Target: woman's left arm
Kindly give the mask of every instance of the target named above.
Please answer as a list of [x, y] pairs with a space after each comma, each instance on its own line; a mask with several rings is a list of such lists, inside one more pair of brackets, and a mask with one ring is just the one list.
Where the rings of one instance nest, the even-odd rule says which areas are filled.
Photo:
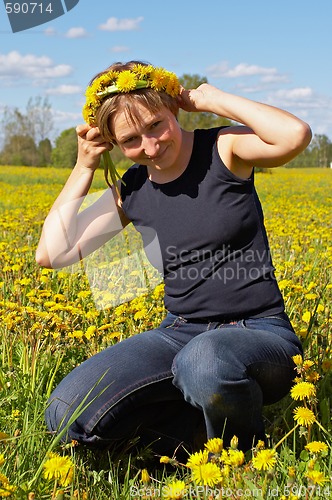
[[213, 113], [239, 123], [245, 126], [236, 126], [225, 129], [221, 131], [222, 139], [218, 143], [218, 148], [224, 161], [228, 161], [231, 164], [240, 168], [257, 166], [266, 168], [279, 166], [288, 162], [306, 148], [310, 142], [312, 135], [309, 125], [297, 117], [288, 112], [272, 106], [250, 100], [242, 97], [227, 93], [208, 84], [202, 84], [197, 89], [187, 90], [183, 89], [179, 98], [180, 107], [188, 111], [204, 111]]

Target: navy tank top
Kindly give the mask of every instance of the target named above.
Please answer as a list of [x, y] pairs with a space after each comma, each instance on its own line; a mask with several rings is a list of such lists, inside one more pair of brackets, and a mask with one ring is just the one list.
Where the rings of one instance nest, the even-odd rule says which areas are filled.
[[276, 281], [265, 228], [262, 208], [254, 186], [254, 173], [247, 179], [242, 179], [234, 175], [223, 163], [218, 153], [216, 141], [220, 127], [211, 129], [198, 129], [194, 131], [194, 142], [191, 157], [186, 170], [176, 179], [161, 185], [149, 180], [146, 166], [135, 164], [122, 176], [127, 186], [121, 185], [124, 212], [141, 234], [147, 248], [152, 235], [156, 235], [160, 246], [165, 287], [165, 307], [169, 312], [193, 320], [205, 319], [227, 321], [251, 317], [260, 317], [282, 313], [284, 309], [283, 299]]

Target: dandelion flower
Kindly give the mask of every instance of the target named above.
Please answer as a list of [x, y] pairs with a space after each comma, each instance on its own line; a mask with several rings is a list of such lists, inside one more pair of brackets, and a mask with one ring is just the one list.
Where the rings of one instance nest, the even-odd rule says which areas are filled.
[[306, 375], [306, 380], [309, 382], [315, 383], [316, 382], [320, 379], [320, 376], [318, 372], [314, 371], [313, 371]]
[[184, 481], [180, 480], [176, 480], [163, 487], [163, 498], [167, 499], [168, 500], [179, 500], [183, 498], [187, 495], [187, 491], [186, 486]]
[[231, 440], [230, 443], [231, 448], [233, 449], [237, 449], [238, 447], [238, 437], [235, 435], [234, 435]]
[[196, 452], [193, 454], [191, 454], [187, 462], [187, 467], [192, 468], [199, 466], [208, 462], [208, 453], [207, 449], [202, 451]]
[[61, 456], [56, 453], [51, 453], [49, 459], [43, 464], [44, 470], [44, 475], [45, 479], [57, 479], [60, 485], [64, 486], [68, 486], [72, 482], [74, 466], [70, 458], [71, 457]]
[[325, 477], [323, 473], [317, 470], [311, 470], [307, 472], [306, 477], [314, 484], [316, 484], [323, 487], [324, 483], [328, 481], [328, 478]]
[[277, 459], [277, 454], [275, 450], [273, 449], [266, 449], [258, 451], [255, 457], [253, 457], [252, 462], [255, 469], [260, 470], [268, 470], [273, 468], [276, 463]]
[[9, 483], [5, 483], [1, 486], [0, 487], [0, 497], [2, 498], [11, 496], [13, 492], [14, 493], [15, 492], [16, 488], [14, 485], [10, 485]]
[[303, 360], [302, 355], [294, 355], [292, 358], [294, 362], [296, 365], [300, 365], [300, 367], [303, 363]]
[[311, 453], [316, 453], [314, 454], [325, 452], [329, 451], [328, 450], [328, 446], [326, 443], [318, 441], [313, 441], [309, 443], [304, 447]]
[[303, 363], [303, 367], [305, 371], [309, 370], [315, 363], [311, 360], [305, 360]]
[[303, 407], [296, 407], [294, 410], [294, 420], [301, 425], [307, 427], [313, 424], [316, 420], [316, 418], [314, 414], [310, 409]]
[[222, 473], [221, 475], [220, 467], [215, 463], [209, 462], [211, 463], [206, 463], [198, 466], [192, 469], [192, 475], [193, 479], [197, 485], [202, 485], [212, 487], [221, 482], [222, 478]]
[[158, 91], [162, 91], [164, 87], [167, 82], [167, 75], [166, 71], [162, 68], [155, 68], [151, 76], [152, 80], [151, 85], [152, 88]]
[[170, 457], [166, 456], [161, 456], [160, 459], [160, 463], [162, 463], [166, 464], [170, 463], [171, 459]]
[[302, 316], [302, 320], [306, 323], [310, 323], [311, 317], [311, 312], [309, 311], [305, 311]]
[[150, 481], [150, 477], [148, 472], [147, 469], [142, 469], [141, 472], [141, 481], [144, 483], [149, 483]]
[[223, 450], [222, 455], [222, 460], [225, 464], [230, 466], [237, 467], [243, 464], [245, 459], [243, 451], [239, 450], [231, 449], [227, 450], [229, 451]]
[[223, 440], [220, 438], [210, 438], [205, 445], [205, 449], [206, 448], [208, 452], [215, 454], [219, 454], [223, 448]]
[[289, 467], [288, 468], [288, 474], [290, 478], [294, 478], [296, 475], [296, 471], [295, 467], [291, 466]]
[[0, 497], [2, 498], [11, 496], [12, 494], [16, 489], [16, 487], [12, 485], [9, 484], [9, 482], [8, 478], [4, 475], [0, 473]]
[[167, 93], [173, 97], [177, 96], [179, 94], [180, 86], [177, 76], [174, 74], [170, 74], [168, 82], [166, 86], [166, 93]]
[[309, 382], [299, 382], [293, 386], [290, 393], [291, 393], [291, 397], [295, 400], [304, 400], [305, 398], [309, 398], [316, 395], [316, 390], [315, 385]]
[[118, 76], [116, 85], [120, 92], [129, 92], [135, 89], [136, 88], [137, 80], [135, 74], [134, 74], [129, 70], [125, 71], [120, 72], [119, 76]]

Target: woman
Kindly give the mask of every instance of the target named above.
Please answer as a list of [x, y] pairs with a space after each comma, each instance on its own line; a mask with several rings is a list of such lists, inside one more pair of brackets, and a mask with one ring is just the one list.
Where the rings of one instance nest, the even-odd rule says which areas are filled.
[[[144, 444], [151, 443], [157, 453], [171, 453], [182, 443], [194, 450], [203, 425], [203, 438], [223, 437], [226, 447], [234, 435], [238, 436], [240, 449], [248, 450], [260, 439], [265, 439], [262, 406], [278, 401], [288, 393], [295, 375], [292, 357], [303, 351], [285, 312], [283, 300], [275, 279], [261, 208], [254, 186], [253, 167], [276, 167], [290, 161], [309, 144], [312, 135], [308, 125], [288, 112], [224, 92], [208, 84], [189, 90], [182, 88], [174, 74], [142, 63], [132, 62], [126, 64], [116, 63], [94, 79], [88, 89], [84, 116], [88, 124], [77, 126], [78, 156], [76, 165], [46, 220], [37, 252], [37, 263], [48, 268], [69, 265], [95, 250], [131, 221], [142, 234], [143, 240], [151, 229], [157, 236], [160, 246], [165, 286], [165, 304], [168, 314], [158, 328], [131, 337], [95, 355], [73, 370], [53, 392], [46, 413], [47, 424], [52, 431], [64, 429], [65, 437], [96, 448], [109, 448], [118, 440], [139, 436]], [[88, 191], [102, 154], [112, 149], [114, 143], [134, 163], [117, 188], [110, 189], [89, 208], [77, 214]], [[240, 123], [234, 126], [192, 131], [183, 130], [176, 119], [179, 107], [188, 112], [210, 112]]]

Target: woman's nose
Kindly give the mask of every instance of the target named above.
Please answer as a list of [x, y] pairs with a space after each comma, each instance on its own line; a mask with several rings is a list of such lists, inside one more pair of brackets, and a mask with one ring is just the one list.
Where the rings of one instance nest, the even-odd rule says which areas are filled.
[[144, 153], [147, 157], [153, 157], [157, 155], [159, 149], [158, 142], [155, 138], [149, 137], [143, 137], [142, 142], [142, 146]]

